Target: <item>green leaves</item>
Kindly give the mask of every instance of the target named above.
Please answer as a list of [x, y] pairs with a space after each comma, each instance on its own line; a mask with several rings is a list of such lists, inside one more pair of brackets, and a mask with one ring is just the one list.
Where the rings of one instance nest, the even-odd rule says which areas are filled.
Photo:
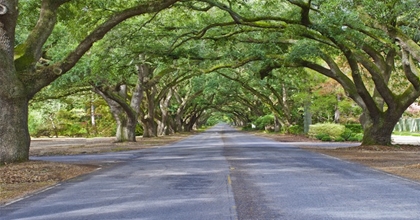
[[[393, 96], [388, 90], [395, 92], [408, 85], [401, 67], [400, 45], [397, 38], [390, 33], [391, 26], [418, 43], [420, 38], [418, 1], [412, 0], [399, 1], [347, 0], [278, 1], [204, 0], [200, 1], [181, 1], [167, 10], [157, 13], [146, 14], [128, 20], [118, 25], [105, 36], [102, 41], [95, 43], [89, 52], [69, 74], [60, 79], [60, 85], [73, 84], [86, 85], [90, 83], [112, 87], [120, 84], [135, 85], [138, 79], [135, 65], [147, 61], [155, 70], [150, 78], [158, 91], [176, 90], [180, 97], [203, 92], [191, 102], [190, 108], [211, 108], [228, 113], [233, 117], [251, 118], [271, 114], [282, 117], [284, 124], [299, 122], [300, 113], [296, 110], [302, 106], [302, 97], [307, 95], [316, 83], [323, 82], [324, 78], [302, 70], [306, 67], [337, 80], [365, 110], [369, 106], [373, 109], [380, 105], [376, 103], [365, 104], [373, 99], [373, 91], [378, 90], [380, 95], [386, 96], [389, 104]], [[129, 7], [154, 1], [106, 1], [83, 2], [74, 0], [60, 8], [58, 24], [45, 46], [46, 58], [52, 61], [59, 61], [86, 36], [99, 25], [117, 13]], [[325, 111], [321, 107], [337, 105], [335, 97], [322, 100], [318, 97], [312, 97], [319, 105], [319, 112]], [[23, 10], [30, 17], [35, 16], [31, 10], [39, 7], [38, 2], [26, 0]], [[30, 19], [21, 18], [21, 27], [31, 27], [35, 23]], [[248, 115], [249, 108], [254, 108], [256, 115]], [[137, 59], [141, 53], [147, 57], [146, 61]], [[394, 56], [388, 52], [394, 49], [399, 51]], [[180, 106], [181, 102], [173, 100], [173, 106]], [[391, 74], [390, 83], [386, 82], [387, 74]], [[156, 99], [164, 97], [159, 94]], [[24, 39], [23, 34], [18, 40]]]

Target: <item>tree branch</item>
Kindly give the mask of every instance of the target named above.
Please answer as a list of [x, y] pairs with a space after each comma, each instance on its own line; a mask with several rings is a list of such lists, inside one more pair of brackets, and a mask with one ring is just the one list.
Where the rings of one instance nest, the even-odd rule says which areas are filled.
[[[92, 91], [92, 88], [90, 87], [80, 87], [78, 88], [73, 89], [70, 91], [65, 91], [65, 93], [63, 94], [46, 95], [42, 95], [42, 97], [37, 96], [33, 99], [30, 101], [39, 102], [37, 101], [42, 101], [54, 99], [59, 99], [67, 97], [71, 95], [73, 95], [84, 92], [91, 91]], [[61, 89], [60, 91], [62, 91]]]
[[404, 72], [407, 78], [413, 86], [416, 89], [414, 90], [420, 91], [420, 82], [418, 70], [416, 69], [415, 65], [412, 60], [408, 52], [404, 50], [402, 50], [402, 64]]
[[87, 51], [91, 48], [93, 44], [101, 39], [113, 28], [120, 23], [132, 17], [148, 13], [151, 13], [160, 11], [171, 6], [179, 0], [161, 0], [152, 3], [148, 3], [139, 5], [125, 10], [118, 13], [114, 15], [101, 25], [94, 30], [79, 44], [77, 48], [66, 57], [60, 64], [60, 68], [62, 69], [62, 73], [65, 73], [70, 70]]
[[[46, 67], [42, 67], [36, 72], [32, 72], [30, 76], [25, 76], [24, 82], [28, 87], [28, 93], [30, 98], [41, 89], [55, 80], [60, 76], [68, 72], [82, 57], [93, 45], [93, 44], [101, 39], [113, 28], [122, 22], [130, 18], [140, 15], [148, 13], [158, 12], [171, 6], [179, 0], [159, 0], [152, 3], [144, 3], [122, 11], [115, 14], [106, 21], [91, 32], [84, 40], [80, 42], [78, 46], [60, 62], [51, 65]], [[43, 0], [47, 2], [54, 2], [57, 0]], [[56, 2], [65, 2], [71, 0], [60, 0]], [[62, 4], [56, 3], [57, 7]], [[51, 15], [53, 18], [57, 15]]]
[[375, 89], [376, 89], [387, 104], [390, 107], [396, 104], [393, 93], [392, 92], [388, 87], [388, 81], [384, 78], [383, 73], [387, 70], [386, 66], [381, 68], [381, 66], [378, 66], [374, 64], [366, 57], [362, 54], [357, 52], [354, 52], [354, 56], [356, 57], [356, 60], [362, 64], [370, 74], [375, 85]]
[[59, 7], [70, 0], [43, 0], [41, 4], [41, 9], [38, 21], [36, 25], [27, 38], [25, 42], [19, 45], [15, 49], [15, 65], [18, 72], [23, 71], [32, 67], [36, 64], [41, 57], [42, 51], [43, 46], [51, 34], [55, 26], [57, 19], [57, 11]]

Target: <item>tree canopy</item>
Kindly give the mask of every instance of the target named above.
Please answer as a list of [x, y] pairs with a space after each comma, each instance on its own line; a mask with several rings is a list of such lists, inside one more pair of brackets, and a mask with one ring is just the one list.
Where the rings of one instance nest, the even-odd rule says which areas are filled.
[[105, 101], [117, 124], [115, 130], [118, 141], [134, 141], [139, 130], [146, 137], [187, 130], [218, 118], [243, 126], [258, 121], [269, 121], [274, 130], [290, 131], [293, 127], [303, 128], [313, 121], [340, 121], [340, 117], [352, 122], [358, 116], [364, 131], [363, 144], [390, 144], [392, 130], [403, 113], [420, 95], [419, 65], [420, 61], [420, 6], [417, 0], [351, 0], [278, 0], [274, 1], [254, 0], [188, 0], [96, 1], [90, 2], [63, 0], [11, 0], [0, 2], [0, 105], [2, 109], [0, 115], [0, 140], [0, 163], [27, 160], [30, 140], [28, 125], [28, 105], [31, 100], [33, 108], [50, 115], [54, 108], [45, 110], [36, 105], [36, 101], [55, 98], [57, 104], [63, 102], [62, 97], [80, 92], [91, 101], [78, 107], [90, 112], [90, 123], [94, 124], [94, 104], [100, 95]]

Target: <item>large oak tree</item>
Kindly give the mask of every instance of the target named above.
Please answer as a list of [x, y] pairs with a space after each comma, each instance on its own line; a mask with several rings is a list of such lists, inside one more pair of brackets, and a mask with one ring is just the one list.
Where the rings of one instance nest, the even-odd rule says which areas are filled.
[[61, 7], [66, 4], [72, 4], [76, 1], [66, 0], [43, 0], [40, 5], [38, 21], [34, 27], [30, 32], [26, 40], [15, 47], [15, 31], [19, 15], [18, 9], [19, 5], [19, 0], [0, 0], [0, 109], [0, 164], [28, 160], [29, 154], [30, 137], [28, 131], [28, 101], [39, 91], [62, 75], [70, 71], [86, 52], [109, 31], [120, 23], [132, 17], [148, 13], [155, 13], [169, 7], [179, 0], [175, 0], [143, 1], [134, 5], [121, 8], [108, 17], [101, 23], [90, 30], [88, 35], [81, 40], [77, 47], [59, 61], [45, 65], [40, 65], [40, 60], [42, 56], [45, 44], [51, 35], [57, 22], [58, 13]]

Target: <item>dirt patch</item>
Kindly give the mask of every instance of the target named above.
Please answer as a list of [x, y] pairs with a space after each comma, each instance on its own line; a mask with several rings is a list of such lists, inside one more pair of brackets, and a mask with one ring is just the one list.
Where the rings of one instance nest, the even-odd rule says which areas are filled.
[[[16, 164], [7, 164], [0, 167], [0, 205], [10, 202], [16, 199], [54, 185], [60, 182], [85, 174], [89, 173], [98, 169], [103, 165], [99, 164], [73, 164], [39, 161], [30, 161]], [[30, 156], [68, 155], [101, 153], [123, 151], [136, 150], [169, 144], [184, 139], [192, 133], [181, 133], [176, 135], [166, 136], [154, 138], [138, 138], [136, 143], [115, 143], [112, 138], [84, 139], [61, 138], [41, 139], [36, 139], [31, 143]]]
[[341, 159], [359, 163], [385, 172], [420, 182], [420, 147], [411, 145], [400, 145], [398, 146], [362, 146], [346, 148], [330, 149], [309, 149], [309, 150], [339, 158]]
[[248, 132], [254, 135], [265, 137], [272, 139], [279, 142], [318, 142], [320, 143], [321, 141], [316, 139], [310, 138], [304, 135], [300, 135], [282, 134], [271, 133], [259, 132]]
[[32, 140], [30, 151], [30, 156], [42, 156], [65, 155], [92, 154], [111, 152], [127, 151], [132, 150], [137, 150], [155, 146], [159, 146], [168, 144], [180, 140], [192, 134], [190, 133], [179, 133], [181, 134], [149, 138], [145, 138], [137, 137], [136, 142], [131, 142], [119, 143], [114, 141], [114, 138], [95, 138], [91, 139], [75, 138], [62, 138], [40, 139]]
[[99, 168], [99, 166], [91, 165], [81, 165], [57, 163], [41, 161], [29, 161], [24, 163], [4, 165], [0, 167], [0, 203], [6, 203], [15, 198], [37, 191], [41, 189], [58, 183], [93, 171]]
[[305, 136], [301, 135], [279, 135], [270, 137], [276, 141], [281, 142], [322, 142], [316, 139], [309, 138]]

